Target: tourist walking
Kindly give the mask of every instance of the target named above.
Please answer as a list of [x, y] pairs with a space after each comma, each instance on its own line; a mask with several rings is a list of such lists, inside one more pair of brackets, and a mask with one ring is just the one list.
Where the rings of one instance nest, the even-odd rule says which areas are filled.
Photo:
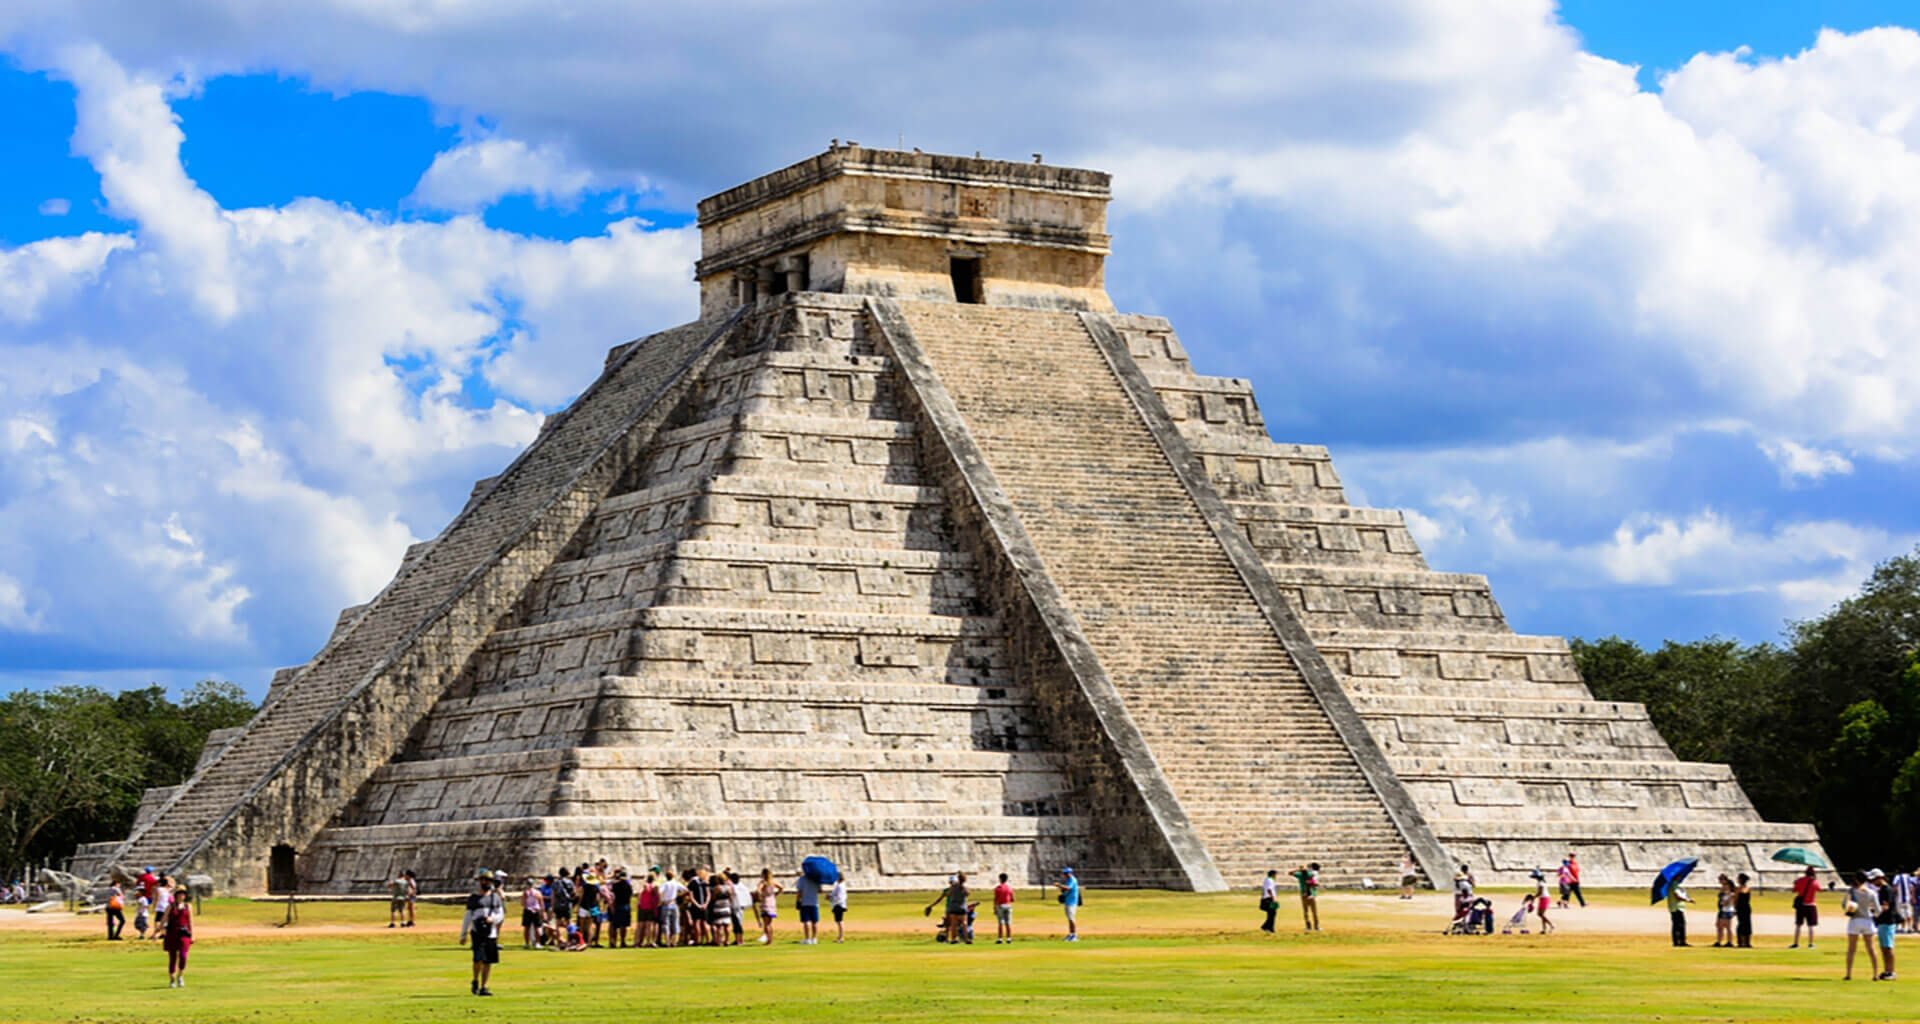
[[118, 882], [110, 886], [106, 907], [106, 927], [108, 940], [117, 941], [121, 939], [121, 933], [125, 925], [125, 896]]
[[1012, 909], [1015, 898], [1014, 890], [1006, 873], [1001, 873], [998, 878], [998, 884], [994, 890], [994, 908], [996, 924], [996, 944], [1009, 944], [1013, 941], [1012, 926]]
[[836, 943], [844, 943], [844, 919], [848, 906], [848, 887], [843, 873], [833, 884], [829, 892], [829, 900], [836, 928]]
[[774, 925], [777, 918], [778, 896], [785, 888], [774, 880], [770, 867], [762, 870], [761, 879], [754, 892], [754, 902], [757, 919], [762, 931], [760, 943], [769, 946], [774, 940]]
[[1895, 935], [1899, 919], [1895, 902], [1896, 896], [1892, 885], [1883, 872], [1876, 868], [1867, 872], [1867, 879], [1874, 885], [1880, 904], [1879, 912], [1874, 917], [1875, 932], [1881, 956], [1880, 972], [1876, 976], [1878, 980], [1895, 981], [1894, 947]]
[[1543, 870], [1535, 869], [1530, 873], [1535, 885], [1533, 896], [1533, 908], [1538, 917], [1542, 935], [1553, 932], [1555, 926], [1549, 917], [1549, 909], [1552, 902]]
[[1750, 877], [1743, 873], [1738, 875], [1736, 880], [1734, 909], [1735, 915], [1735, 930], [1736, 944], [1738, 948], [1751, 948], [1751, 941], [1753, 933]]
[[820, 884], [809, 877], [802, 871], [796, 882], [796, 902], [799, 920], [803, 933], [802, 944], [816, 945], [818, 940]]
[[1718, 886], [1716, 895], [1715, 939], [1714, 948], [1731, 948], [1734, 942], [1733, 938], [1736, 894], [1733, 880], [1724, 873], [1718, 876]]
[[1077, 913], [1082, 903], [1082, 891], [1073, 868], [1069, 867], [1063, 869], [1064, 880], [1054, 884], [1059, 891], [1058, 898], [1063, 907], [1069, 932], [1064, 941], [1077, 942], [1079, 938], [1077, 930]]
[[469, 899], [468, 926], [473, 963], [470, 993], [481, 996], [491, 996], [490, 979], [493, 966], [499, 962], [498, 930], [505, 918], [504, 900], [496, 890], [490, 873], [482, 870], [477, 887], [477, 893]]
[[406, 904], [406, 920], [403, 927], [414, 927], [416, 923], [416, 910], [419, 892], [419, 885], [416, 872], [412, 869], [406, 869], [405, 874], [407, 881]]
[[[1413, 900], [1418, 882], [1417, 867], [1410, 853], [1403, 855], [1401, 867], [1401, 891], [1400, 900]], [[1270, 926], [1265, 929], [1270, 932], [1274, 929]]]
[[1842, 907], [1847, 919], [1847, 936], [1846, 971], [1843, 980], [1851, 980], [1857, 948], [1864, 943], [1869, 959], [1871, 972], [1877, 980], [1880, 971], [1876, 948], [1874, 918], [1881, 912], [1878, 891], [1862, 874], [1854, 877], [1846, 893]]
[[[169, 988], [184, 988], [184, 976], [187, 966], [188, 956], [193, 940], [192, 918], [188, 899], [177, 898], [170, 901], [161, 921], [161, 927], [157, 930], [163, 934], [163, 947], [168, 956]], [[163, 879], [160, 892], [167, 892], [171, 884], [171, 879]]]
[[1816, 875], [1816, 869], [1808, 865], [1801, 877], [1795, 880], [1792, 886], [1795, 923], [1793, 941], [1789, 948], [1799, 948], [1801, 927], [1805, 926], [1807, 938], [1807, 948], [1814, 949], [1814, 937], [1818, 922], [1818, 896], [1822, 891], [1822, 886]]
[[958, 945], [964, 937], [967, 909], [968, 890], [965, 873], [957, 873], [949, 877], [947, 887], [923, 910], [923, 916], [930, 915], [932, 908], [944, 901], [945, 905], [942, 929], [942, 940], [951, 945]]
[[137, 897], [136, 912], [134, 923], [137, 940], [147, 939], [150, 921], [149, 916], [152, 899], [143, 893]]
[[1259, 905], [1265, 916], [1260, 930], [1271, 934], [1275, 932], [1278, 901], [1277, 869], [1270, 869], [1261, 885], [1261, 899]]
[[1580, 867], [1575, 853], [1569, 852], [1563, 862], [1568, 876], [1568, 891], [1583, 909], [1586, 905], [1581, 885], [1581, 876]]
[[1317, 898], [1319, 887], [1318, 873], [1320, 865], [1316, 862], [1308, 864], [1292, 873], [1298, 885], [1305, 931], [1316, 932], [1321, 930], [1317, 906]]
[[1688, 947], [1687, 928], [1684, 905], [1694, 902], [1677, 881], [1669, 886], [1666, 902], [1670, 918], [1672, 946], [1677, 947]]

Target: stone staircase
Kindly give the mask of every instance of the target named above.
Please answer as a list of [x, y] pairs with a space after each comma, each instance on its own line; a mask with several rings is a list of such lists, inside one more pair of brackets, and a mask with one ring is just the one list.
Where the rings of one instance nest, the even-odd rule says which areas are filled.
[[1592, 700], [1562, 639], [1513, 634], [1482, 576], [1432, 572], [1399, 513], [1350, 506], [1325, 448], [1271, 441], [1247, 381], [1198, 375], [1166, 320], [1120, 315], [1110, 318], [1205, 468], [1209, 477], [1436, 834], [1485, 879], [1520, 882], [1531, 867], [1553, 867], [1567, 851], [1578, 852], [1586, 879], [1599, 884], [1636, 882], [1676, 857], [1705, 855], [1718, 869], [1746, 871], [1771, 882], [1786, 878], [1766, 856], [1779, 845], [1818, 845], [1811, 827], [1763, 823], [1725, 767], [1677, 761], [1639, 705]]
[[1258, 608], [1079, 319], [1071, 313], [927, 303], [900, 303], [902, 315], [960, 412], [1078, 621], [1223, 877], [1247, 885], [1270, 869], [1319, 860], [1332, 883], [1395, 878], [1408, 847], [1270, 624]]
[[540, 438], [463, 511], [432, 545], [410, 557], [392, 583], [368, 604], [346, 617], [324, 649], [268, 700], [240, 735], [199, 768], [109, 859], [209, 872], [222, 887], [263, 888], [267, 845], [304, 845], [337, 807], [400, 749], [407, 734], [486, 635], [489, 627], [558, 552], [615, 478], [626, 472], [626, 447], [655, 429], [648, 417], [678, 403], [674, 389], [698, 370], [692, 365], [731, 321], [696, 322], [633, 344], [565, 414], [551, 418]]
[[918, 434], [889, 359], [874, 350], [859, 303], [834, 296], [803, 295], [765, 304], [741, 327], [672, 420], [475, 654], [396, 760], [379, 771], [300, 859], [304, 891], [351, 891], [410, 866], [433, 884], [450, 884], [480, 863], [520, 873], [604, 855], [617, 863], [789, 869], [805, 854], [828, 851], [865, 887], [935, 887], [951, 870], [1007, 871], [1025, 882], [1064, 864], [1112, 882], [1154, 881], [1110, 867], [1072, 778], [1072, 760], [1051, 748], [1031, 692], [1009, 664], [1008, 619], [1024, 610], [994, 607], [977, 586], [977, 560], [952, 529], [945, 492], [924, 478]]

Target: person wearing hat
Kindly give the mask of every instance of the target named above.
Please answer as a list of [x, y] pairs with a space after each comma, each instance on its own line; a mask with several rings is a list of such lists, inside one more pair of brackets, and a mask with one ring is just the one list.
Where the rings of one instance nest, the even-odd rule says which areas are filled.
[[1878, 980], [1895, 980], [1894, 965], [1894, 948], [1895, 934], [1899, 921], [1894, 889], [1884, 873], [1876, 867], [1867, 873], [1866, 878], [1875, 889], [1879, 902], [1879, 909], [1873, 918], [1877, 941], [1881, 956], [1880, 972], [1877, 976]]
[[1081, 888], [1074, 871], [1070, 866], [1062, 870], [1063, 881], [1054, 883], [1059, 892], [1058, 897], [1065, 915], [1069, 932], [1063, 941], [1078, 942], [1077, 923], [1077, 912], [1082, 903]]

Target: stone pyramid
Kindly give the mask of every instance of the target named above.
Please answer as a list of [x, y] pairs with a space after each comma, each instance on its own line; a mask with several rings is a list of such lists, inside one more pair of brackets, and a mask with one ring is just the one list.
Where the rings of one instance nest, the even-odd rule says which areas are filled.
[[1635, 881], [1677, 855], [1707, 856], [1717, 869], [1762, 870], [1772, 846], [1818, 844], [1810, 827], [1762, 823], [1726, 767], [1677, 761], [1637, 706], [1593, 701], [1559, 639], [1514, 635], [1481, 577], [1429, 571], [1399, 513], [1348, 506], [1325, 448], [1271, 441], [1246, 381], [1196, 375], [1167, 321], [1115, 313], [1103, 287], [1108, 176], [1093, 171], [845, 146], [702, 201], [701, 319], [612, 349], [602, 374], [434, 539], [410, 550], [393, 581], [368, 604], [347, 610], [314, 660], [279, 674], [250, 724], [213, 740], [185, 785], [149, 792], [131, 837], [83, 851], [81, 862], [168, 865], [240, 891], [370, 892], [408, 866], [431, 888], [453, 888], [478, 865], [521, 873], [604, 854], [617, 863], [791, 868], [809, 853], [833, 855], [863, 888], [931, 887], [954, 868], [1040, 878], [1071, 864], [1091, 883], [1215, 890], [1315, 859], [1333, 884], [1394, 880], [1409, 854], [1427, 878], [1447, 878], [1458, 860], [1505, 880], [1577, 850], [1592, 882]]

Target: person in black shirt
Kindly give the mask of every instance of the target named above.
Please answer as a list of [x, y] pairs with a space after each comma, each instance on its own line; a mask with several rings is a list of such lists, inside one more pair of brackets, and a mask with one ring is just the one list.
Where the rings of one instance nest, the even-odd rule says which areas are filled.
[[613, 880], [609, 888], [611, 895], [611, 906], [608, 914], [609, 944], [612, 948], [625, 948], [632, 919], [632, 903], [634, 890], [625, 868], [618, 868], [613, 871]]
[[711, 899], [711, 888], [708, 871], [702, 868], [688, 873], [687, 885], [690, 902], [688, 928], [691, 945], [706, 945], [708, 915]]
[[1735, 916], [1735, 938], [1737, 948], [1751, 948], [1751, 939], [1753, 934], [1750, 877], [1745, 873], [1737, 875], [1736, 880], [1734, 910]]

